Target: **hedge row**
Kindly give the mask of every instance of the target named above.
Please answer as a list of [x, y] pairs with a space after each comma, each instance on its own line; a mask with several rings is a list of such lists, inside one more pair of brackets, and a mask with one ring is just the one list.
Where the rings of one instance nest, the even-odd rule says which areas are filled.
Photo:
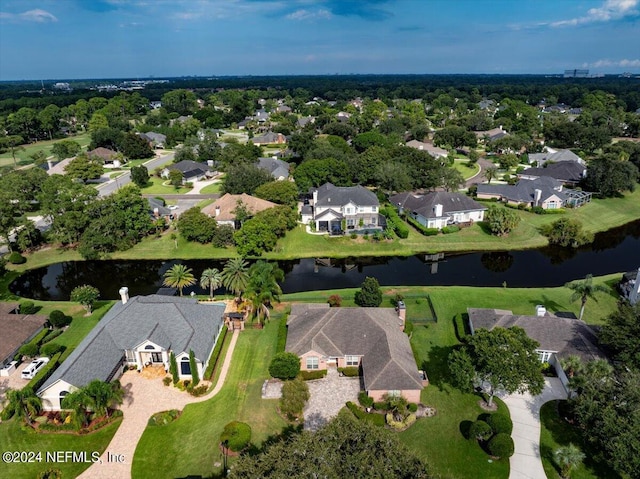
[[278, 326], [278, 333], [277, 342], [276, 353], [285, 352], [286, 342], [288, 329], [287, 326], [287, 314], [280, 319]]
[[384, 427], [385, 423], [385, 419], [384, 415], [380, 414], [372, 413], [368, 413], [362, 409], [352, 402], [347, 402], [346, 405], [348, 409], [352, 412], [357, 419], [364, 421], [369, 422], [377, 426]]
[[300, 371], [300, 376], [304, 381], [310, 380], [321, 379], [325, 377], [327, 373], [327, 370], [314, 370], [312, 371]]
[[210, 380], [212, 379], [213, 373], [218, 362], [219, 357], [225, 340], [228, 329], [224, 325], [223, 327], [215, 347], [209, 360], [209, 363], [205, 371], [203, 379]]
[[60, 363], [62, 362], [61, 357], [63, 353], [59, 352], [53, 356], [44, 368], [40, 370], [32, 380], [25, 386], [33, 389], [33, 391], [37, 391], [44, 383], [53, 373]]
[[394, 208], [390, 207], [380, 208], [380, 213], [386, 217], [387, 221], [387, 226], [393, 230], [399, 238], [406, 239], [409, 233], [409, 229], [402, 219], [398, 215]]
[[360, 375], [359, 371], [359, 367], [344, 367], [342, 368], [338, 368], [338, 370], [343, 376], [350, 377], [357, 377]]
[[408, 223], [412, 225], [415, 228], [421, 233], [426, 236], [434, 236], [438, 234], [439, 230], [436, 228], [427, 228], [421, 224], [411, 217], [407, 216], [406, 218]]
[[14, 359], [19, 361], [23, 355], [33, 357], [37, 355], [41, 344], [49, 332], [46, 328], [41, 331], [29, 342], [21, 346], [18, 353]]

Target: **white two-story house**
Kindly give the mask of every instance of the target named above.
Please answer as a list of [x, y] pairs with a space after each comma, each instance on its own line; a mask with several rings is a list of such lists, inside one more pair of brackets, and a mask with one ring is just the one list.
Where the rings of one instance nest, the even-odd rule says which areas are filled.
[[302, 208], [302, 221], [306, 224], [314, 223], [316, 231], [327, 231], [334, 234], [346, 231], [366, 231], [383, 229], [384, 221], [380, 219], [378, 198], [373, 192], [359, 185], [350, 187], [337, 187], [330, 183], [327, 183], [312, 191], [312, 198], [309, 205]]

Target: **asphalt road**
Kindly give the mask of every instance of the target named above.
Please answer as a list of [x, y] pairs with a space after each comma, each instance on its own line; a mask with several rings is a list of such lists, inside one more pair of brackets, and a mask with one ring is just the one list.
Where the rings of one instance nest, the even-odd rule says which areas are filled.
[[[115, 179], [104, 183], [97, 187], [99, 192], [99, 196], [109, 196], [123, 186], [131, 182], [131, 176], [130, 171], [127, 171]], [[175, 153], [171, 152], [143, 163], [151, 175], [156, 168], [157, 168], [173, 162]]]

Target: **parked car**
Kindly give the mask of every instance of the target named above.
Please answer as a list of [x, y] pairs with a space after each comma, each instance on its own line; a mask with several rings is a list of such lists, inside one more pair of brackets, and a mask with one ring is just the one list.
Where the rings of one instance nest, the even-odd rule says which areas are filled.
[[49, 358], [45, 357], [35, 358], [22, 372], [21, 375], [22, 379], [29, 379], [27, 380], [33, 379], [38, 372], [49, 362]]

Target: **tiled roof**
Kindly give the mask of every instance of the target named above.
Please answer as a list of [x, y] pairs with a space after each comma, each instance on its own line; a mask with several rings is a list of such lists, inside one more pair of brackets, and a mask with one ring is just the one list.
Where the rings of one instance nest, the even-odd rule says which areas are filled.
[[315, 351], [328, 357], [351, 355], [363, 356], [362, 363], [364, 384], [366, 390], [395, 390], [422, 389], [417, 367], [407, 335], [400, 330], [400, 322], [397, 312], [392, 308], [329, 308], [325, 305], [309, 304], [293, 304], [289, 318], [286, 350], [301, 355], [310, 351]]
[[[239, 200], [243, 204], [252, 215], [279, 205], [266, 200], [248, 195], [244, 193], [239, 195], [234, 195], [227, 193], [213, 203], [202, 208], [202, 212], [220, 221], [231, 221], [235, 220], [235, 214], [234, 212], [238, 205]], [[220, 210], [216, 216], [216, 209], [218, 206]]]
[[47, 320], [47, 316], [34, 314], [34, 315], [17, 314], [13, 312], [19, 308], [18, 303], [0, 303], [0, 365], [6, 360], [11, 360], [11, 355], [26, 341], [42, 329]]

